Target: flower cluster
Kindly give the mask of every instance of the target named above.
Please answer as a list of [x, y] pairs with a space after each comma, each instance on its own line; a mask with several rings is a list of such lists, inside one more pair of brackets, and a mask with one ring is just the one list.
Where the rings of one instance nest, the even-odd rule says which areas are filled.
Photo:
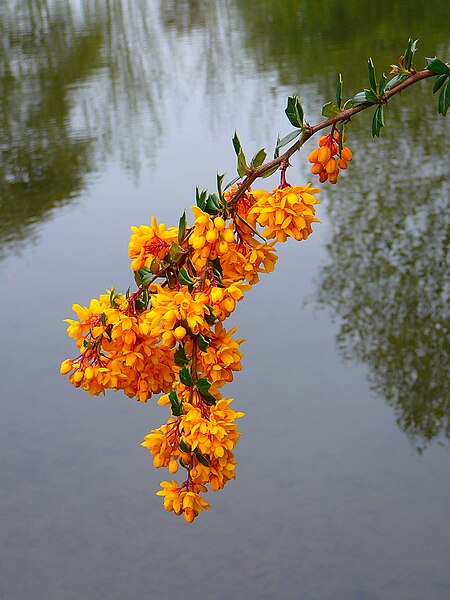
[[158, 495], [163, 496], [165, 508], [191, 523], [202, 510], [211, 508], [203, 496], [208, 490], [217, 491], [235, 476], [234, 448], [239, 438], [236, 421], [244, 414], [231, 409], [231, 399], [222, 396], [220, 390], [241, 367], [240, 339], [235, 338], [236, 328], [226, 329], [223, 323], [261, 274], [273, 271], [277, 258], [274, 245], [291, 237], [297, 240], [305, 239], [312, 233], [318, 189], [309, 186], [286, 186], [271, 191], [249, 190], [234, 201], [235, 187], [220, 195], [197, 195], [197, 205], [192, 208], [194, 223], [189, 227], [183, 214], [178, 227], [168, 227], [152, 218], [151, 224], [133, 228], [128, 251], [138, 289], [132, 293], [119, 294], [112, 290], [91, 301], [88, 307], [73, 305], [77, 319], [68, 319], [68, 335], [75, 339], [79, 352], [76, 358], [63, 361], [60, 373], [68, 374], [70, 383], [95, 395], [109, 389], [120, 390], [144, 403], [154, 394], [162, 394], [157, 403], [170, 407], [170, 415], [166, 423], [146, 436], [142, 445], [150, 451], [155, 468], [166, 468], [172, 476], [181, 468], [186, 473], [184, 482], [164, 481]]
[[[312, 162], [311, 173], [319, 176], [320, 184], [327, 181], [336, 185], [340, 169], [346, 170], [348, 166], [348, 162], [352, 161], [352, 151], [346, 146], [340, 147], [339, 141], [340, 137], [339, 131], [333, 129], [331, 133], [325, 136], [319, 137], [319, 147], [314, 149], [309, 155], [308, 159], [311, 164]], [[346, 140], [346, 135], [344, 134], [344, 143]]]

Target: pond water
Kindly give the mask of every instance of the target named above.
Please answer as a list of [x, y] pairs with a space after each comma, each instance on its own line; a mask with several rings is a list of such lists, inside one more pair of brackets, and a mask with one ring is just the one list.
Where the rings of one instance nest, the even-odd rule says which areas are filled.
[[[157, 491], [162, 478], [140, 443], [145, 434], [165, 420], [167, 412], [151, 401], [146, 406], [115, 393], [93, 398], [71, 387], [59, 373], [60, 360], [76, 353], [63, 325], [75, 301], [82, 304], [112, 286], [124, 291], [132, 281], [127, 250], [130, 226], [149, 222], [151, 215], [175, 225], [184, 209], [194, 204], [196, 184], [213, 190], [217, 170], [234, 177], [235, 165], [231, 139], [236, 128], [249, 155], [264, 146], [271, 152], [277, 137], [291, 131], [284, 114], [287, 94], [299, 94], [309, 122], [318, 122], [323, 103], [333, 98], [337, 73], [342, 72], [346, 98], [367, 86], [366, 59], [372, 55], [379, 74], [402, 54], [409, 36], [420, 39], [416, 65], [422, 69], [425, 56], [448, 56], [448, 4], [443, 1], [286, 1], [64, 0], [6, 1], [0, 7], [0, 280], [2, 303], [0, 468], [0, 598], [81, 599], [166, 598], [348, 600], [447, 600], [450, 596], [449, 552], [448, 387], [448, 152], [449, 126], [437, 113], [430, 81], [420, 83], [389, 104], [381, 139], [371, 140], [369, 116], [357, 116], [347, 130], [354, 161], [335, 187], [324, 185], [314, 234], [305, 242], [283, 245], [275, 272], [252, 289], [230, 320], [245, 338], [243, 368], [227, 391], [247, 416], [241, 420], [237, 479], [209, 499], [213, 508], [190, 525], [163, 510]], [[311, 180], [306, 156], [313, 144], [293, 158], [288, 181], [301, 184]]]

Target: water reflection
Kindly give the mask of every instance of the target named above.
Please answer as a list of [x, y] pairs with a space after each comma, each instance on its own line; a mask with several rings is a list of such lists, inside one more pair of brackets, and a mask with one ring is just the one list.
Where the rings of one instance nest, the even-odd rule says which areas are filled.
[[[365, 182], [355, 174], [347, 182], [347, 188], [339, 197], [339, 202], [329, 205], [329, 218], [333, 224], [332, 239], [328, 245], [329, 263], [323, 267], [320, 278], [319, 303], [330, 308], [341, 323], [337, 342], [343, 355], [367, 363], [372, 387], [394, 408], [398, 424], [420, 451], [435, 438], [449, 438], [450, 394], [448, 379], [449, 359], [449, 295], [448, 260], [449, 228], [449, 193], [445, 165], [432, 159], [422, 138], [409, 135], [404, 141], [401, 156], [392, 150], [393, 139], [384, 145], [367, 149], [366, 164], [375, 164], [380, 151], [392, 165], [391, 173], [375, 169], [372, 175], [376, 185], [370, 190], [365, 189]], [[444, 156], [447, 145], [444, 139], [441, 149]], [[425, 164], [415, 172], [422, 159]]]
[[78, 135], [69, 122], [73, 106], [71, 88], [86, 80], [99, 64], [101, 42], [100, 23], [93, 24], [91, 28], [81, 31], [77, 29], [75, 18], [71, 10], [43, 1], [33, 3], [21, 2], [4, 5], [0, 10], [0, 125], [1, 151], [0, 176], [0, 258], [11, 245], [19, 245], [32, 236], [38, 221], [47, 219], [51, 213], [83, 189], [86, 173], [92, 170], [94, 162], [92, 138], [86, 128]]
[[[229, 63], [225, 58], [224, 35], [219, 35], [217, 3], [188, 2], [183, 4], [119, 0], [94, 0], [90, 2], [74, 2], [12, 0], [0, 6], [0, 134], [1, 140], [0, 175], [0, 258], [34, 236], [39, 222], [48, 218], [56, 208], [77, 196], [85, 186], [86, 176], [106, 160], [116, 157], [135, 175], [139, 170], [141, 154], [151, 157], [163, 133], [163, 116], [169, 113], [168, 98], [179, 95], [179, 105], [195, 78], [197, 84], [211, 90], [220, 88], [211, 83], [218, 62], [224, 70]], [[202, 29], [204, 36], [202, 44], [190, 47], [188, 60], [181, 39]], [[169, 127], [177, 123], [172, 113], [166, 121]]]

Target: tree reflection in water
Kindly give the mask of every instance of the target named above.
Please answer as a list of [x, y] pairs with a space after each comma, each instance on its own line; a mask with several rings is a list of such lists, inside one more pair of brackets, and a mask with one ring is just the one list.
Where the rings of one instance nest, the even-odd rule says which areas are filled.
[[[318, 298], [321, 305], [331, 307], [333, 314], [340, 319], [340, 331], [337, 338], [338, 346], [345, 357], [359, 360], [369, 365], [369, 377], [374, 389], [394, 408], [399, 426], [413, 441], [419, 451], [435, 438], [449, 438], [449, 312], [448, 246], [449, 242], [449, 197], [445, 161], [437, 162], [429, 154], [427, 163], [427, 136], [408, 136], [399, 155], [399, 146], [392, 138], [386, 145], [380, 140], [371, 145], [364, 159], [365, 165], [376, 165], [377, 153], [386, 152], [385, 160], [393, 165], [391, 174], [377, 168], [371, 176], [378, 184], [367, 193], [363, 192], [365, 182], [356, 173], [347, 179], [347, 189], [339, 193], [339, 202], [330, 205], [328, 218], [333, 224], [332, 240], [327, 246], [330, 260], [321, 272]], [[413, 166], [419, 164], [422, 156], [425, 163], [416, 173]], [[445, 156], [446, 140], [440, 148]], [[415, 177], [428, 172], [429, 176]]]

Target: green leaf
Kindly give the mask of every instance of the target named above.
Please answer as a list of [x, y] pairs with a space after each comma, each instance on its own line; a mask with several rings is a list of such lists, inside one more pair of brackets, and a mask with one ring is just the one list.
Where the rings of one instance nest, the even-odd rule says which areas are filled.
[[101, 318], [101, 323], [106, 327], [107, 325], [106, 314], [103, 312], [102, 311]]
[[215, 215], [221, 208], [218, 196], [215, 194], [210, 194], [207, 199], [206, 206], [204, 210], [211, 215]]
[[[302, 130], [294, 130], [280, 140], [278, 137], [276, 149], [278, 150], [280, 148], [286, 145], [297, 137], [301, 134]], [[277, 156], [274, 156], [274, 158], [278, 158], [278, 154]]]
[[199, 462], [203, 465], [205, 466], [209, 466], [210, 464], [208, 459], [202, 454], [200, 452], [196, 451], [196, 457]]
[[226, 190], [237, 182], [240, 178], [239, 174], [238, 176], [233, 179], [233, 180], [226, 184], [225, 188], [224, 189]]
[[116, 300], [117, 295], [115, 290], [113, 287], [110, 293], [110, 304], [112, 308], [119, 308], [117, 303]]
[[221, 174], [217, 173], [217, 188], [219, 197], [222, 202], [224, 201], [222, 185], [225, 174]]
[[180, 345], [177, 349], [174, 354], [174, 358], [176, 365], [183, 367], [187, 364], [189, 364], [189, 360], [187, 357], [184, 346]]
[[278, 171], [280, 167], [278, 166], [280, 165], [276, 165], [264, 173], [265, 174], [260, 175], [261, 178], [266, 178], [272, 175]]
[[294, 127], [301, 128], [303, 127], [303, 122], [304, 112], [298, 96], [289, 96], [287, 106], [285, 110], [286, 115], [289, 120]]
[[251, 165], [253, 168], [257, 168], [263, 164], [265, 159], [267, 156], [267, 154], [264, 148], [263, 148], [255, 154], [256, 155], [252, 158]]
[[380, 79], [379, 85], [378, 88], [378, 96], [379, 100], [381, 100], [384, 94], [385, 88], [387, 82], [387, 78], [385, 74], [386, 73], [383, 73]]
[[211, 384], [206, 378], [199, 378], [196, 383], [196, 387], [201, 397], [209, 404], [213, 405], [217, 402], [215, 398], [209, 391]]
[[385, 91], [387, 91], [391, 89], [402, 81], [405, 80], [408, 76], [409, 75], [403, 73], [401, 74], [395, 75], [392, 79], [387, 82], [385, 86]]
[[378, 105], [375, 111], [372, 122], [372, 136], [375, 137], [379, 137], [380, 131], [383, 126], [384, 126], [384, 122], [383, 105]]
[[195, 280], [191, 278], [191, 277], [186, 267], [182, 267], [179, 272], [178, 277], [178, 279], [181, 284], [189, 286], [194, 284]]
[[196, 188], [196, 201], [197, 205], [200, 209], [204, 211], [206, 206], [207, 194], [208, 194], [207, 190], [202, 190], [202, 192], [200, 192], [198, 185]]
[[444, 74], [441, 74], [435, 79], [433, 87], [433, 94], [435, 94], [444, 84], [448, 78], [448, 75]]
[[236, 154], [238, 156], [241, 151], [243, 151], [242, 146], [236, 131], [235, 130], [234, 136], [232, 139], [233, 146]]
[[199, 347], [202, 352], [206, 352], [208, 348], [210, 342], [201, 334], [198, 334], [196, 338], [198, 347]]
[[182, 437], [179, 441], [179, 446], [182, 451], [186, 453], [189, 453], [191, 450], [189, 446]]
[[183, 243], [186, 231], [186, 214], [184, 211], [183, 214], [180, 219], [179, 223], [178, 232], [178, 241], [181, 246]]
[[337, 105], [332, 102], [328, 102], [322, 106], [322, 115], [326, 117], [333, 117], [337, 114], [339, 113], [339, 109]]
[[170, 248], [169, 247], [168, 257], [171, 262], [174, 263], [178, 262], [179, 260], [183, 255], [183, 251], [181, 247], [176, 243], [172, 241]]
[[414, 55], [416, 51], [417, 47], [417, 44], [418, 40], [412, 40], [412, 38], [409, 38], [408, 43], [408, 45], [405, 52], [404, 58], [404, 62], [403, 66], [407, 71], [411, 71], [412, 67], [413, 67]]
[[367, 90], [360, 92], [355, 95], [352, 100], [352, 103], [355, 105], [365, 103], [367, 102], [366, 98], [366, 94], [365, 96]]
[[237, 171], [240, 177], [244, 177], [248, 172], [249, 171], [249, 167], [247, 165], [246, 159], [244, 153], [240, 152], [238, 156]]
[[342, 98], [343, 90], [343, 83], [342, 74], [338, 74], [338, 78], [336, 90], [336, 103], [339, 110], [340, 110], [342, 106], [342, 102], [343, 96]]
[[448, 80], [447, 82], [440, 92], [438, 104], [438, 109], [440, 114], [445, 117], [447, 113], [450, 103], [450, 84]]
[[213, 311], [213, 309], [210, 305], [206, 305], [209, 311], [209, 315], [205, 315], [205, 319], [209, 325], [211, 325], [215, 323], [218, 320]]
[[127, 289], [126, 293], [125, 294], [126, 299], [128, 299], [130, 296], [131, 291], [131, 287], [130, 285]]
[[435, 57], [433, 58], [426, 58], [427, 64], [426, 69], [431, 71], [439, 75], [442, 74], [449, 74], [450, 70], [448, 66], [442, 61]]
[[173, 416], [180, 416], [182, 413], [182, 403], [179, 401], [177, 393], [175, 390], [171, 390], [169, 394], [169, 399], [171, 404], [171, 408]]
[[377, 100], [378, 99], [376, 93], [372, 90], [365, 90], [365, 94], [366, 102], [368, 102], [375, 103]]
[[180, 381], [185, 385], [189, 387], [192, 387], [193, 383], [192, 377], [190, 372], [188, 368], [184, 366], [180, 371], [179, 373]]
[[245, 176], [249, 170], [246, 160], [244, 152], [240, 141], [236, 131], [232, 140], [234, 149], [236, 153], [237, 157], [237, 170], [240, 177]]
[[279, 150], [280, 146], [278, 145], [281, 143], [279, 135], [277, 137], [277, 142], [275, 148], [273, 157], [274, 159], [278, 158], [280, 153]]
[[369, 81], [371, 89], [375, 94], [376, 97], [377, 90], [377, 86], [376, 79], [375, 70], [372, 59], [370, 57], [368, 60], [368, 67]]

